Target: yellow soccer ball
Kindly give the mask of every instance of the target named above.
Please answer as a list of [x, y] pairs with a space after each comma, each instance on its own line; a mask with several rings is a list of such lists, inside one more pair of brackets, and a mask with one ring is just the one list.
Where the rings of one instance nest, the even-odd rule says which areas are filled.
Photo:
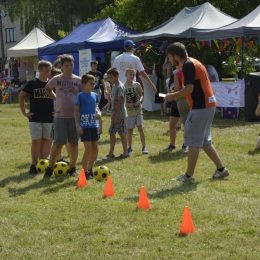
[[69, 173], [70, 168], [68, 164], [64, 162], [58, 162], [54, 165], [54, 169], [53, 170], [55, 175], [58, 176], [67, 176]]
[[40, 173], [45, 173], [46, 169], [49, 165], [49, 161], [46, 159], [41, 159], [37, 162], [36, 167], [37, 171]]
[[107, 180], [108, 176], [110, 176], [110, 169], [108, 167], [104, 166], [99, 166], [95, 168], [93, 174], [94, 179], [98, 181], [102, 181]]

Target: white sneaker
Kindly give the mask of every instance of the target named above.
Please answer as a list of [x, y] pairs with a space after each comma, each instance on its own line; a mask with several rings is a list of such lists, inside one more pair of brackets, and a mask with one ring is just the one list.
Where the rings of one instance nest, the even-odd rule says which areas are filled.
[[142, 149], [142, 153], [144, 154], [148, 154], [148, 150], [144, 147]]
[[229, 172], [228, 172], [227, 168], [223, 168], [225, 169], [221, 172], [217, 170], [215, 172], [212, 177], [214, 179], [222, 179], [228, 176], [229, 176]]
[[176, 178], [171, 179], [170, 181], [177, 181], [186, 182], [195, 180], [194, 176], [192, 176], [189, 178], [186, 177], [186, 173], [184, 173], [182, 174]]

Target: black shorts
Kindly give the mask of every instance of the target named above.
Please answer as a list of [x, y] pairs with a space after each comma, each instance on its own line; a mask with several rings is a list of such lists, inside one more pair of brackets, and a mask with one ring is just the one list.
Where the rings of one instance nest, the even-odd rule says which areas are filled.
[[82, 130], [84, 131], [82, 135], [80, 135], [81, 137], [81, 141], [84, 142], [98, 141], [99, 137], [98, 128], [86, 128]]
[[178, 102], [174, 101], [172, 103], [171, 109], [170, 116], [175, 117], [181, 117], [178, 110], [177, 103]]

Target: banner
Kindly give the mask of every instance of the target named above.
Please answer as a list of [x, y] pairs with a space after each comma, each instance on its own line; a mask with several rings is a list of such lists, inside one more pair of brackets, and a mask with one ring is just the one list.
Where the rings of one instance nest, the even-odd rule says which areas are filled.
[[242, 80], [235, 82], [226, 83], [224, 82], [211, 82], [212, 88], [216, 99], [219, 107], [244, 107], [244, 99], [245, 83], [243, 78]]
[[79, 76], [82, 77], [82, 75], [86, 74], [87, 72], [91, 70], [91, 66], [90, 64], [92, 57], [91, 49], [82, 49], [84, 50], [79, 50]]

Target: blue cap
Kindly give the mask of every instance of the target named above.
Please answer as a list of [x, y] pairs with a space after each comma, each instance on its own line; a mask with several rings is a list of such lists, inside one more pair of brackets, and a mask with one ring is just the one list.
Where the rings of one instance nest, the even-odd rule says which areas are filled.
[[135, 46], [134, 42], [130, 40], [127, 40], [126, 42], [125, 40], [124, 47], [128, 48], [133, 47]]

